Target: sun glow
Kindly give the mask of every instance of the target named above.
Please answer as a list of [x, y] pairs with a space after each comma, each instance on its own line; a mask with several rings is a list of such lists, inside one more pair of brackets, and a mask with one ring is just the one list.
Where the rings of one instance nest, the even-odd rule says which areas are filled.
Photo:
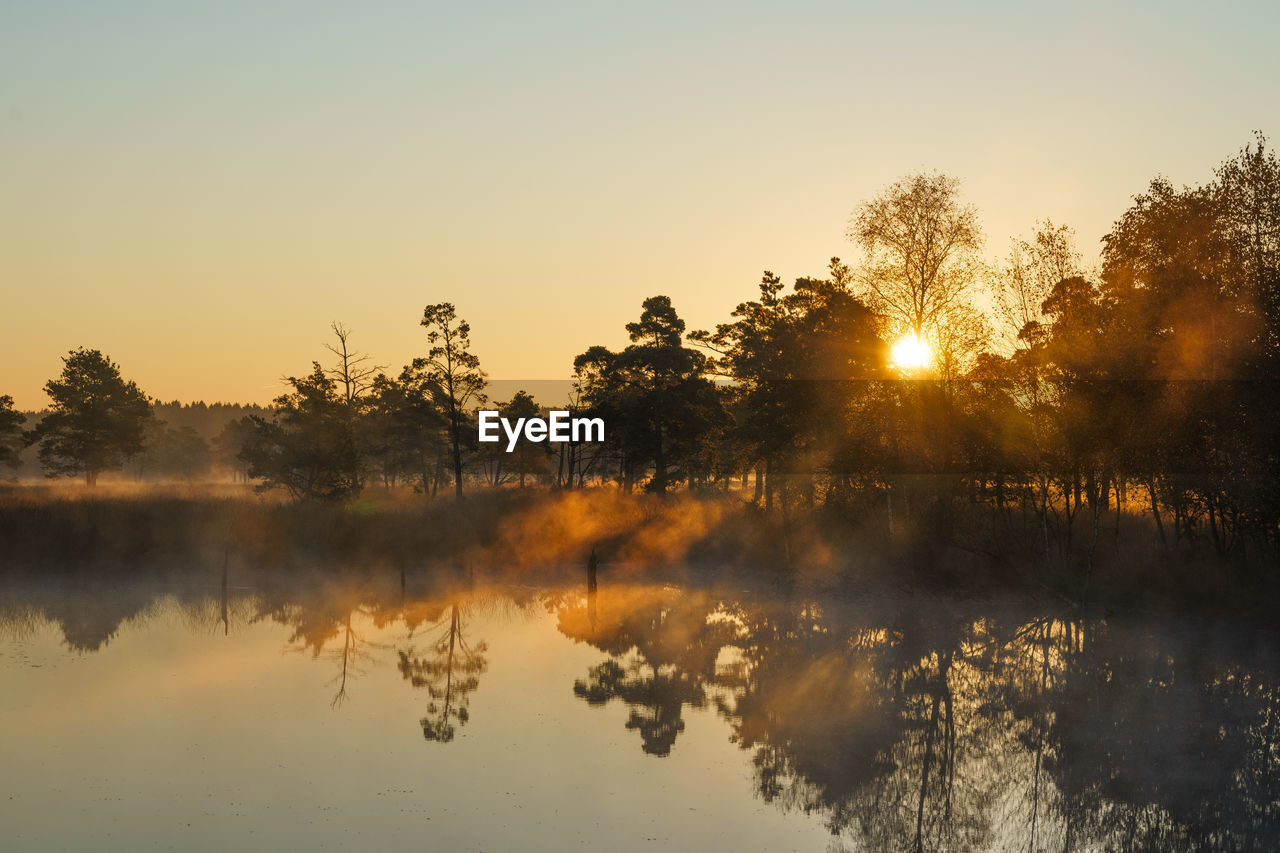
[[908, 334], [893, 345], [891, 352], [893, 366], [903, 370], [913, 370], [925, 367], [930, 363], [932, 356], [929, 346], [914, 334]]

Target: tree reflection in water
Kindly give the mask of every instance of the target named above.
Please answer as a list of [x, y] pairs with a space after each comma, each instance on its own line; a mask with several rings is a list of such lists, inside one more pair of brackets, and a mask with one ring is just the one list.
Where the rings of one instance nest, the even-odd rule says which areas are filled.
[[841, 846], [884, 850], [1270, 850], [1279, 845], [1276, 645], [1214, 625], [1195, 628], [1079, 618], [1079, 613], [1026, 616], [1011, 605], [920, 600], [857, 602], [836, 597], [779, 601], [703, 591], [641, 587], [603, 590], [585, 600], [565, 597], [554, 604], [559, 631], [608, 655], [572, 686], [575, 694], [595, 706], [617, 699], [629, 706], [628, 728], [639, 730], [643, 752], [667, 756], [684, 727], [683, 708], [712, 704], [731, 727], [731, 739], [752, 753], [757, 794], [783, 808], [821, 814]]
[[587, 599], [559, 609], [557, 619], [562, 634], [585, 641], [608, 653], [610, 657], [590, 669], [587, 678], [574, 682], [573, 692], [595, 707], [619, 699], [630, 707], [626, 728], [638, 731], [644, 753], [658, 756], [668, 755], [684, 726], [683, 707], [703, 708], [707, 700], [706, 688], [714, 676], [716, 660], [728, 637], [726, 624], [707, 618], [708, 594], [657, 587], [640, 587], [629, 590], [624, 596], [614, 595], [608, 607], [599, 607], [595, 589], [589, 585]]
[[364, 639], [356, 623], [372, 620], [376, 623], [377, 608], [365, 603], [364, 593], [358, 585], [325, 585], [314, 588], [303, 587], [301, 591], [286, 586], [273, 586], [260, 589], [256, 597], [256, 613], [251, 622], [267, 620], [290, 626], [293, 632], [289, 639], [290, 645], [310, 652], [314, 658], [326, 658], [335, 661], [336, 671], [331, 680], [336, 687], [330, 705], [335, 709], [341, 707], [348, 697], [348, 685], [375, 661], [375, 652], [383, 646]]
[[426, 688], [430, 697], [426, 715], [420, 721], [425, 739], [449, 743], [455, 735], [455, 725], [465, 725], [469, 718], [470, 695], [479, 685], [478, 676], [487, 670], [486, 645], [482, 640], [472, 645], [465, 636], [461, 605], [456, 601], [447, 607], [447, 616], [432, 627], [438, 631], [423, 653], [419, 654], [414, 645], [398, 651], [398, 670], [416, 688]]
[[107, 585], [92, 578], [41, 579], [0, 589], [0, 628], [27, 632], [42, 623], [58, 625], [65, 645], [87, 655], [105, 649], [124, 624], [137, 627], [172, 605], [194, 630], [218, 638], [264, 620], [288, 627], [290, 645], [334, 661], [339, 703], [359, 671], [395, 661], [399, 679], [426, 690], [430, 701], [421, 722], [426, 739], [447, 742], [468, 719], [471, 699], [488, 664], [486, 644], [468, 626], [496, 601], [522, 613], [540, 601], [562, 635], [597, 648], [603, 657], [572, 683], [572, 693], [594, 706], [621, 704], [645, 754], [663, 757], [678, 749], [690, 707], [716, 714], [751, 760], [756, 794], [779, 808], [820, 815], [840, 848], [880, 850], [1280, 850], [1280, 688], [1280, 646], [1272, 634], [1207, 620], [1197, 623], [1154, 616], [1103, 619], [1026, 603], [832, 595], [719, 588], [609, 585], [559, 593], [459, 590], [455, 579], [418, 578], [420, 589], [405, 592], [398, 574], [343, 576], [331, 573], [236, 584], [218, 569], [166, 579], [131, 578]]

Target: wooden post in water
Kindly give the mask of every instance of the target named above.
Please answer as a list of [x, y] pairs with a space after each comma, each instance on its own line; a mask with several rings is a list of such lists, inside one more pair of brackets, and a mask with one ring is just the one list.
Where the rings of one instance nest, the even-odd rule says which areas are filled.
[[587, 605], [589, 622], [593, 629], [596, 627], [597, 571], [599, 562], [593, 545], [587, 563]]
[[221, 615], [220, 620], [224, 626], [224, 636], [229, 636], [229, 625], [227, 596], [228, 574], [229, 548], [224, 551], [224, 564], [222, 568], [220, 605]]

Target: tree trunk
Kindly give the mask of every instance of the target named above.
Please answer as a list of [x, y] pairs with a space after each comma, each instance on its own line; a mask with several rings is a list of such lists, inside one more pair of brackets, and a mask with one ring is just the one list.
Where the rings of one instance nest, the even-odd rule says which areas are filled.
[[662, 430], [660, 424], [657, 429], [657, 442], [655, 456], [655, 471], [654, 475], [655, 489], [659, 494], [665, 494], [667, 490], [667, 479], [666, 460], [664, 450], [664, 443]]
[[456, 403], [451, 408], [452, 432], [452, 449], [455, 478], [455, 499], [460, 500], [463, 494], [462, 477], [462, 467], [460, 443], [460, 426]]
[[438, 453], [435, 473], [432, 481], [431, 494], [433, 498], [437, 495], [440, 482], [443, 473], [444, 463], [443, 453]]

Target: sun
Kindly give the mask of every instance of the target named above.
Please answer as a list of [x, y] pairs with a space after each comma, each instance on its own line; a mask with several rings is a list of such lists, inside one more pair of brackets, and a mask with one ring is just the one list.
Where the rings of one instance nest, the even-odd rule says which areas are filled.
[[894, 344], [891, 351], [892, 365], [903, 370], [913, 370], [926, 367], [931, 361], [932, 355], [929, 346], [914, 334], [908, 334]]

